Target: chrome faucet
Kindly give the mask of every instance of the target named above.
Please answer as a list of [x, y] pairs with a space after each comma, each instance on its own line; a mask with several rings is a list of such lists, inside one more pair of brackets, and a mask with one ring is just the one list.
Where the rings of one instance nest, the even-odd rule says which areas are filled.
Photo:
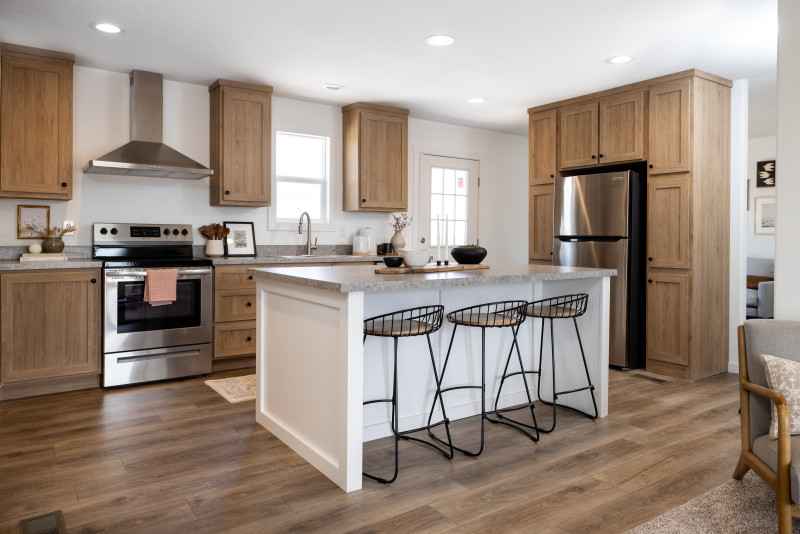
[[312, 250], [317, 248], [316, 243], [316, 239], [313, 247], [311, 243], [310, 222], [310, 215], [304, 211], [300, 216], [298, 230], [298, 234], [302, 235], [303, 231], [303, 217], [305, 216], [307, 220], [307, 245], [306, 256], [312, 256]]

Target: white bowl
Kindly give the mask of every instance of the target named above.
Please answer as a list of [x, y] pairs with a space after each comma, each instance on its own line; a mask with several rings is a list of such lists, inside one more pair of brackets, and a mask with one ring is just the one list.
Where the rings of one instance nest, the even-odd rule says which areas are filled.
[[430, 254], [428, 250], [410, 250], [404, 249], [402, 253], [404, 260], [404, 264], [409, 267], [422, 267], [426, 265], [430, 257]]

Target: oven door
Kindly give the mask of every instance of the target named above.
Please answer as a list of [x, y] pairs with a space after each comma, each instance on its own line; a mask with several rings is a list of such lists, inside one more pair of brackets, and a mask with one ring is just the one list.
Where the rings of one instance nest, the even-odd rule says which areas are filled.
[[145, 280], [147, 273], [146, 269], [126, 268], [105, 269], [104, 353], [149, 349], [211, 342], [211, 297], [211, 267], [178, 267], [176, 301], [168, 305], [152, 306], [143, 300]]

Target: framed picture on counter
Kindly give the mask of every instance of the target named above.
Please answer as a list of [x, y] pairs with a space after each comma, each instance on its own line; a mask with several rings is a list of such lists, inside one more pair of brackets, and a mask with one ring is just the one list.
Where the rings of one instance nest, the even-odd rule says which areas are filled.
[[230, 229], [230, 232], [223, 242], [225, 256], [248, 257], [252, 257], [256, 256], [256, 245], [254, 237], [254, 224], [251, 222], [239, 222], [223, 221], [223, 227]]
[[[37, 233], [43, 232], [50, 228], [50, 219], [49, 206], [32, 206], [18, 205], [17, 239], [42, 239]], [[30, 227], [36, 230], [27, 229]]]

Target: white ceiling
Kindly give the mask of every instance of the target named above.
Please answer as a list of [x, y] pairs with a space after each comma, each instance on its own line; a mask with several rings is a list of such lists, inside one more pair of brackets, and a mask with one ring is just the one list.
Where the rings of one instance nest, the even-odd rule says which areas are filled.
[[[167, 79], [205, 85], [222, 78], [272, 85], [276, 95], [341, 105], [362, 101], [405, 107], [416, 117], [527, 135], [526, 108], [695, 67], [732, 80], [750, 79], [750, 137], [775, 135], [777, 0], [187, 0], [0, 0], [0, 41], [74, 53], [77, 65], [127, 73], [134, 68], [163, 73]], [[424, 37], [442, 33], [455, 36], [455, 44], [444, 49], [425, 46]], [[96, 22], [113, 22], [125, 30], [117, 36], [102, 34], [89, 27]], [[608, 57], [623, 54], [637, 57], [631, 64], [613, 65], [604, 62]], [[338, 83], [347, 88], [336, 93], [321, 89], [325, 83]], [[486, 97], [487, 103], [477, 105], [464, 102], [474, 96]]]

